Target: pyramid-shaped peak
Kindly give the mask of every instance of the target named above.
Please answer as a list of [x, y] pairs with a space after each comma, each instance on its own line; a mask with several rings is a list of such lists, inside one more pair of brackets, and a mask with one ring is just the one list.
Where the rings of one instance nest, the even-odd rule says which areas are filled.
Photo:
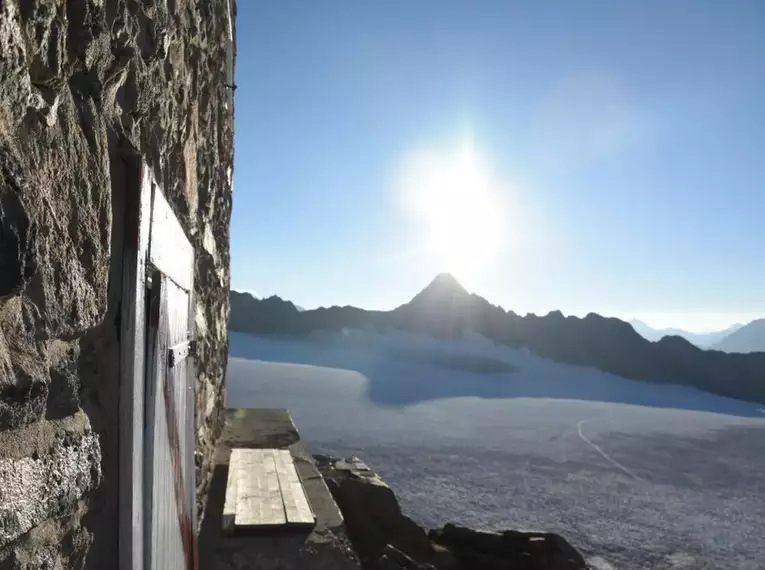
[[465, 291], [464, 287], [461, 285], [453, 275], [447, 272], [444, 272], [437, 275], [433, 280], [429, 286], [436, 286], [440, 288], [445, 288], [456, 289], [460, 290]]
[[449, 273], [441, 273], [434, 278], [429, 285], [414, 297], [410, 303], [418, 304], [424, 302], [430, 305], [444, 303], [451, 305], [458, 299], [466, 299], [471, 296], [458, 281]]

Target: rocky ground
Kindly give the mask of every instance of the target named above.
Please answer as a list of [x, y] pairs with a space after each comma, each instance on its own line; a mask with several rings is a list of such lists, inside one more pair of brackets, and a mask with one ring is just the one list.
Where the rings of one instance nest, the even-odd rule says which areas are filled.
[[484, 532], [449, 524], [427, 532], [402, 513], [394, 493], [384, 481], [358, 458], [339, 459], [321, 455], [315, 457], [316, 463], [344, 516], [347, 531], [364, 569], [377, 570], [585, 570], [587, 566], [582, 556], [561, 536], [551, 533], [538, 533], [509, 530], [500, 533]]

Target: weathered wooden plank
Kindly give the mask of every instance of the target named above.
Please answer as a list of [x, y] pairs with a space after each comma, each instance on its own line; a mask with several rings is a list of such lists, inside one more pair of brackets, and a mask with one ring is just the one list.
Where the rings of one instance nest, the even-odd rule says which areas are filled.
[[315, 518], [289, 451], [274, 449], [252, 449], [236, 448], [231, 451], [222, 525], [225, 532], [230, 532], [243, 528], [270, 528], [282, 526], [314, 526]]
[[[235, 508], [235, 524], [240, 525], [251, 521], [260, 519], [261, 497], [260, 481], [257, 476], [261, 469], [262, 457], [246, 449], [238, 449], [232, 451], [229, 467], [231, 475], [236, 478], [237, 497]], [[249, 511], [245, 514], [245, 508]]]
[[274, 450], [274, 458], [282, 496], [287, 522], [291, 524], [313, 526], [316, 521], [294, 464], [291, 454], [288, 450]]
[[263, 457], [263, 471], [265, 476], [267, 499], [264, 503], [264, 507], [266, 511], [267, 524], [272, 525], [281, 525], [287, 522], [274, 457], [274, 450], [270, 449], [261, 450]]
[[245, 449], [232, 450], [230, 464], [235, 463], [233, 472], [237, 478], [237, 494], [235, 523], [237, 527], [274, 526], [285, 525], [286, 519], [272, 450]]
[[149, 249], [149, 261], [153, 264], [164, 274], [174, 281], [178, 286], [187, 291], [191, 290], [193, 279], [193, 250], [185, 233], [162, 192], [155, 188], [152, 210], [152, 220], [151, 237]]

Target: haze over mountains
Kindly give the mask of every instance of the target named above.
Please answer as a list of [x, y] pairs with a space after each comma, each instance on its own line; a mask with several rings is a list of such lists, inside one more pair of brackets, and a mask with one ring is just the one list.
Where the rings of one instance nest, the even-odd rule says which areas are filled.
[[538, 355], [558, 362], [594, 368], [626, 378], [659, 383], [675, 383], [738, 399], [765, 402], [765, 353], [733, 354], [701, 349], [682, 337], [668, 336], [654, 342], [645, 339], [627, 322], [590, 313], [584, 318], [562, 316], [562, 312], [554, 311], [545, 316], [521, 316], [494, 305], [482, 297], [467, 292], [451, 275], [441, 274], [411, 300], [391, 311], [370, 311], [348, 306], [299, 311], [294, 304], [275, 296], [260, 301], [245, 293], [231, 292], [230, 330], [255, 334], [306, 335], [321, 332], [340, 332], [345, 329], [401, 330], [425, 334], [438, 338], [458, 338], [464, 331], [474, 331], [497, 343], [514, 348], [525, 348]]
[[628, 321], [640, 335], [651, 341], [657, 341], [666, 336], [678, 336], [684, 338], [693, 344], [701, 348], [736, 353], [765, 352], [765, 319], [757, 319], [745, 325], [737, 324], [723, 330], [705, 333], [696, 333], [675, 328], [657, 329], [651, 327], [640, 320], [634, 319]]
[[651, 341], [657, 341], [666, 336], [679, 336], [684, 338], [693, 344], [701, 348], [710, 348], [721, 341], [726, 337], [741, 328], [743, 324], [737, 324], [722, 330], [703, 333], [697, 333], [675, 328], [656, 329], [637, 319], [631, 319], [629, 322], [638, 334]]
[[729, 352], [747, 353], [752, 352], [765, 352], [765, 319], [757, 319], [742, 327], [740, 327], [713, 345], [711, 349]]

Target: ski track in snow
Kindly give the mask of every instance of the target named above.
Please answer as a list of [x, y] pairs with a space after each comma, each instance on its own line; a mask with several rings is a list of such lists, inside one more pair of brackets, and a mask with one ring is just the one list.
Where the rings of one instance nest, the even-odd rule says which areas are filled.
[[589, 445], [610, 463], [634, 479], [641, 482], [644, 480], [636, 475], [630, 470], [622, 464], [614, 459], [608, 454], [598, 445], [585, 436], [582, 430], [583, 425], [599, 418], [587, 418], [589, 419], [580, 420], [576, 425], [579, 438]]

